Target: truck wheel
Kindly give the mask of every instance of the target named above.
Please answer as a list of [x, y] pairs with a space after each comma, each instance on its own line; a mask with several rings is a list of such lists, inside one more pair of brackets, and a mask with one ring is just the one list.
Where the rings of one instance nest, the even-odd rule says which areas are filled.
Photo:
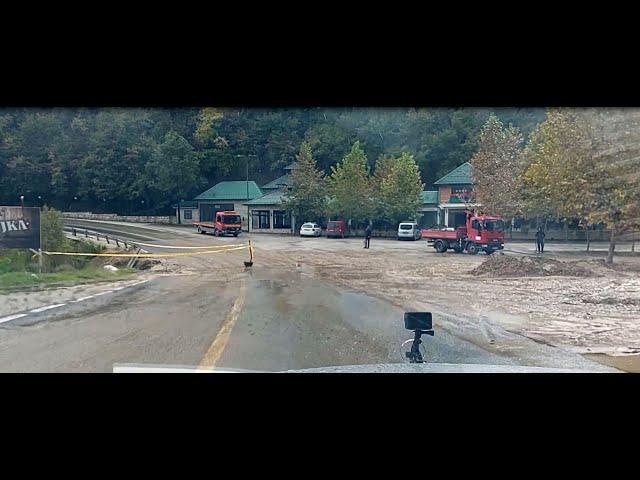
[[234, 233], [234, 237], [238, 237], [238, 233], [236, 233], [238, 232]]
[[444, 241], [440, 240], [436, 240], [435, 244], [434, 242], [434, 247], [438, 253], [442, 253], [446, 252], [447, 248], [447, 246]]
[[479, 249], [477, 245], [473, 243], [471, 243], [467, 245], [467, 252], [472, 255], [476, 255], [478, 253]]
[[198, 226], [198, 233], [203, 234], [207, 233], [202, 229], [200, 228], [202, 227]]

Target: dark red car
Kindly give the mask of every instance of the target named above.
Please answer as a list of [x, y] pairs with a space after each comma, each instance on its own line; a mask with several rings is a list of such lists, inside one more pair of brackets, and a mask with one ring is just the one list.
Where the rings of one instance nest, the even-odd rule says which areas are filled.
[[338, 237], [343, 238], [348, 235], [348, 231], [346, 222], [342, 220], [335, 221], [330, 221], [327, 223], [326, 234], [327, 238], [334, 238]]

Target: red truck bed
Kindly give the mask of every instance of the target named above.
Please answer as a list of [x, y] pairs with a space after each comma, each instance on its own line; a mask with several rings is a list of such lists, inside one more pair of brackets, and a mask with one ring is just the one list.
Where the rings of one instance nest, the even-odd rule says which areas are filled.
[[422, 239], [441, 239], [456, 240], [461, 232], [457, 229], [453, 230], [431, 229], [424, 229], [420, 232], [422, 232]]

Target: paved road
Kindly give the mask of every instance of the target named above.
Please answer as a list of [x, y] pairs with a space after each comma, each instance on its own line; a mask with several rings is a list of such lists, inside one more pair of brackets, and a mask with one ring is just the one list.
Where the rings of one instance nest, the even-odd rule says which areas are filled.
[[[402, 326], [402, 310], [386, 302], [325, 284], [302, 271], [272, 272], [267, 265], [256, 264], [251, 270], [243, 270], [239, 253], [224, 256], [189, 258], [184, 263], [198, 272], [184, 275], [151, 275], [148, 282], [134, 287], [0, 324], [0, 371], [110, 372], [115, 364], [129, 363], [212, 366], [265, 371], [274, 371], [343, 365], [401, 362], [400, 343], [409, 336]], [[605, 369], [578, 356], [524, 339], [519, 339], [519, 347], [509, 350], [488, 350], [459, 338], [451, 329], [440, 328], [437, 314], [435, 320], [436, 336], [425, 340], [430, 361], [442, 363], [466, 363], [504, 365], [533, 364], [544, 366]], [[223, 239], [198, 235], [186, 228], [91, 222], [93, 229], [152, 243], [188, 245], [204, 245], [239, 242], [233, 237]], [[304, 242], [311, 249], [314, 243], [328, 240], [253, 236], [262, 248], [286, 248], [290, 242]], [[419, 243], [387, 241], [387, 248], [423, 248]], [[340, 243], [344, 248], [360, 248], [360, 241]], [[146, 247], [150, 251], [167, 251], [160, 248]]]

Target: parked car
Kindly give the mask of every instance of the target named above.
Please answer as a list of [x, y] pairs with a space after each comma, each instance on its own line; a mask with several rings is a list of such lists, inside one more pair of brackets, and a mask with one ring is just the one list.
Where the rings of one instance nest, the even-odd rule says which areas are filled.
[[319, 237], [321, 234], [322, 229], [321, 228], [318, 224], [314, 223], [305, 223], [301, 226], [300, 231], [300, 236], [310, 236]]
[[398, 240], [407, 239], [419, 240], [422, 237], [421, 230], [416, 222], [401, 222], [398, 227]]
[[344, 220], [339, 220], [335, 221], [328, 221], [326, 231], [327, 238], [334, 238], [338, 237], [343, 238], [348, 235], [347, 225]]

